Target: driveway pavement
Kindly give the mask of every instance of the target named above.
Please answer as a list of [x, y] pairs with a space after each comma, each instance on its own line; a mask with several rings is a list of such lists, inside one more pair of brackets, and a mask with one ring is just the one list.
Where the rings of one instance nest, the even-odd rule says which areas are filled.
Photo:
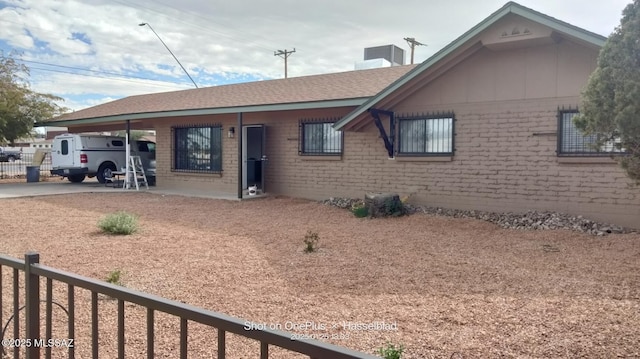
[[[113, 187], [98, 183], [95, 179], [90, 179], [80, 183], [72, 183], [66, 180], [55, 180], [31, 183], [24, 182], [16, 183], [2, 183], [0, 180], [0, 199], [5, 198], [27, 197], [36, 196], [65, 194], [76, 193], [86, 193], [107, 192], [116, 193], [124, 190], [119, 186]], [[229, 194], [209, 191], [182, 189], [167, 189], [151, 186], [149, 190], [141, 189], [141, 191], [148, 191], [154, 193], [172, 195], [233, 200], [239, 200], [234, 196]], [[129, 190], [134, 192], [136, 188]]]
[[58, 181], [27, 183], [0, 183], [0, 198], [9, 198], [48, 195], [89, 192], [111, 192], [121, 190], [120, 188], [106, 187], [96, 181], [88, 181], [78, 184], [71, 183], [65, 180]]

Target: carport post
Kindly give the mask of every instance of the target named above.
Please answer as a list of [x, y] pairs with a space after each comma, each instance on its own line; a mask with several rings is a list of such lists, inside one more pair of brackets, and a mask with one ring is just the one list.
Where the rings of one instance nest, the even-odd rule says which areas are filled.
[[126, 132], [125, 136], [126, 148], [126, 153], [125, 174], [125, 187], [126, 189], [130, 189], [130, 178], [129, 174], [130, 158], [130, 141], [129, 143], [130, 135], [130, 120], [126, 120]]
[[243, 167], [242, 158], [243, 143], [242, 139], [243, 139], [242, 133], [243, 135], [242, 126], [243, 115], [240, 111], [237, 115], [237, 124], [238, 142], [237, 140], [238, 146], [238, 190], [237, 195], [239, 199], [242, 199], [243, 185], [243, 174], [242, 167]]

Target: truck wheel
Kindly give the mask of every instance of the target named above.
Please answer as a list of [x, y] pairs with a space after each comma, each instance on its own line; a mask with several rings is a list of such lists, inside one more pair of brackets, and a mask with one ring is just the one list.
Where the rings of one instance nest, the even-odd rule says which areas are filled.
[[8, 158], [8, 162], [15, 162], [16, 160], [17, 159], [13, 156], [9, 156]]
[[76, 175], [72, 175], [68, 176], [68, 180], [73, 183], [80, 183], [85, 179], [85, 175], [83, 174], [78, 174]]
[[103, 184], [106, 182], [106, 178], [111, 178], [112, 176], [111, 172], [116, 171], [116, 167], [113, 163], [109, 162], [107, 163], [103, 163], [99, 168], [96, 176], [97, 178], [99, 183]]

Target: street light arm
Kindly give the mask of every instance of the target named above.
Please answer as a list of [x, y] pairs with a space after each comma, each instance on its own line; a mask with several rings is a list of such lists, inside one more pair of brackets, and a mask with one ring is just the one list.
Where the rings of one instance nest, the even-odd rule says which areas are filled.
[[140, 23], [139, 26], [148, 26], [151, 30], [161, 42], [168, 51], [173, 57], [180, 66], [182, 69], [192, 82], [197, 89], [199, 87], [198, 86], [191, 76], [189, 74], [187, 71], [174, 54], [161, 38], [155, 31], [149, 23]]

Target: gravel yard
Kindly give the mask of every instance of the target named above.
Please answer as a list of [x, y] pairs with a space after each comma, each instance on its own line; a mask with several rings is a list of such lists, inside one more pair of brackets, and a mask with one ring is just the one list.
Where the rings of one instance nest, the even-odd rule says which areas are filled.
[[[370, 353], [388, 341], [406, 346], [404, 359], [448, 358], [457, 352], [465, 358], [511, 357], [526, 358], [575, 357], [603, 358], [640, 356], [640, 233], [612, 234], [602, 237], [565, 230], [528, 231], [502, 228], [479, 219], [451, 218], [420, 213], [398, 218], [378, 219], [356, 219], [349, 211], [309, 201], [275, 197], [239, 202], [142, 193], [115, 193], [76, 194], [0, 200], [3, 213], [0, 245], [4, 254], [22, 258], [27, 250], [38, 250], [43, 264], [104, 280], [111, 271], [122, 269], [124, 286], [257, 322], [279, 324], [313, 322], [326, 325], [327, 331], [309, 331], [309, 334], [342, 334], [343, 338], [329, 342]], [[123, 209], [140, 216], [141, 230], [132, 236], [110, 236], [99, 233], [96, 224], [104, 215]], [[127, 357], [136, 358], [145, 356], [145, 309], [126, 305]], [[156, 358], [178, 358], [178, 319], [156, 314]], [[90, 357], [89, 294], [76, 289], [76, 357]], [[116, 302], [105, 298], [100, 301], [101, 357], [115, 357]], [[191, 357], [212, 357], [216, 353], [215, 330], [189, 325]], [[256, 358], [259, 354], [259, 343], [228, 335], [228, 358]], [[385, 321], [397, 325], [397, 330], [354, 330], [330, 327], [347, 321], [364, 323]], [[9, 317], [11, 273], [3, 269], [3, 321]], [[308, 230], [319, 233], [319, 252], [304, 254], [303, 239]], [[53, 337], [66, 338], [64, 313], [54, 310], [58, 318]], [[66, 303], [66, 286], [56, 283], [54, 300]], [[273, 349], [271, 358], [296, 358], [301, 357]]]

